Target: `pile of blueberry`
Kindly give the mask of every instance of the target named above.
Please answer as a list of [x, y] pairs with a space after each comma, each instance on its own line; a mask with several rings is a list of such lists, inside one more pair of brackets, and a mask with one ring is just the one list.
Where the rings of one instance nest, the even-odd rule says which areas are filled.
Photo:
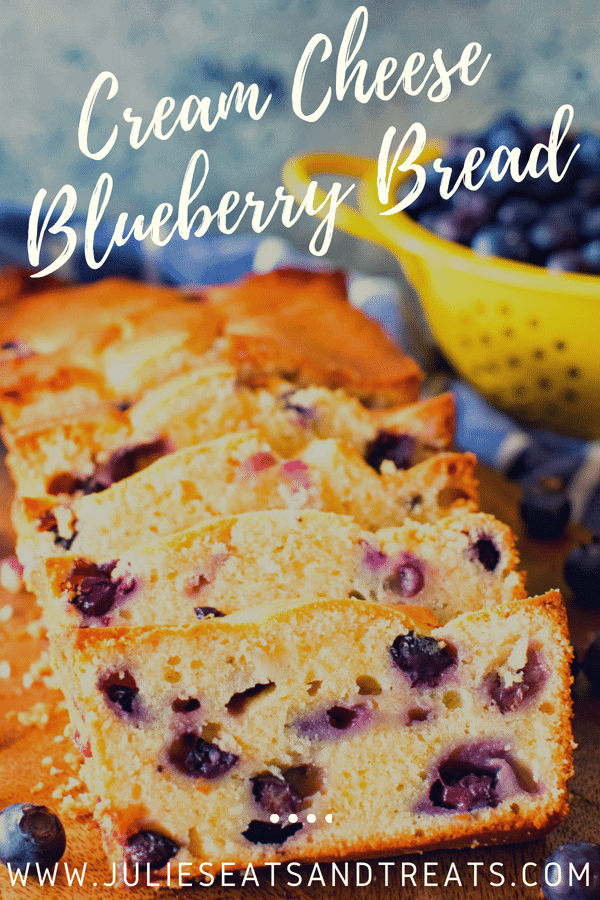
[[[461, 186], [449, 200], [443, 200], [439, 191], [442, 175], [428, 165], [425, 187], [406, 210], [409, 216], [438, 236], [470, 247], [479, 254], [529, 263], [560, 271], [600, 275], [600, 135], [583, 132], [574, 137], [566, 135], [558, 151], [558, 172], [563, 170], [576, 144], [580, 145], [560, 182], [553, 181], [547, 171], [537, 178], [527, 175], [522, 182], [513, 181], [509, 171], [499, 182], [488, 177], [475, 192]], [[453, 174], [450, 184], [454, 184], [469, 150], [480, 146], [487, 156], [476, 171], [484, 174], [493, 152], [502, 146], [521, 149], [521, 171], [533, 147], [539, 143], [548, 144], [550, 127], [528, 127], [515, 113], [501, 115], [483, 134], [458, 134], [450, 139], [443, 165], [451, 167]]]

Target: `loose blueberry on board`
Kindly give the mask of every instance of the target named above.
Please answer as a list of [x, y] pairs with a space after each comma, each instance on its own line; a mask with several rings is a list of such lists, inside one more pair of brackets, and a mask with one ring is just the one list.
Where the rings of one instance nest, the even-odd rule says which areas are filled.
[[179, 845], [167, 836], [151, 830], [142, 830], [128, 838], [126, 849], [126, 857], [128, 864], [133, 866], [137, 865], [141, 868], [148, 866], [152, 870], [158, 870], [163, 868], [179, 849]]
[[600, 632], [598, 632], [586, 652], [581, 668], [590, 682], [591, 686], [596, 693], [600, 694]]
[[411, 631], [404, 635], [399, 635], [394, 641], [390, 650], [393, 661], [399, 669], [407, 675], [410, 681], [411, 687], [424, 685], [430, 687], [435, 687], [439, 683], [444, 672], [456, 664], [456, 660], [450, 652], [447, 646], [443, 646], [431, 636], [419, 635]]
[[542, 895], [545, 900], [600, 900], [600, 846], [594, 843], [577, 841], [561, 845], [550, 854], [544, 864], [542, 876]]
[[66, 838], [64, 829], [58, 817], [44, 806], [27, 803], [17, 803], [4, 808], [0, 813], [0, 860], [3, 864], [23, 868], [28, 864], [47, 867], [52, 866], [60, 860], [66, 848]]
[[520, 506], [520, 511], [527, 535], [532, 538], [542, 540], [553, 540], [561, 535], [569, 521], [571, 512], [571, 503], [562, 491], [547, 491], [536, 488], [525, 488]]
[[594, 536], [589, 544], [583, 544], [576, 548], [567, 556], [564, 566], [564, 576], [567, 583], [573, 592], [575, 602], [578, 606], [589, 609], [595, 609], [600, 608], [600, 540], [599, 536]]

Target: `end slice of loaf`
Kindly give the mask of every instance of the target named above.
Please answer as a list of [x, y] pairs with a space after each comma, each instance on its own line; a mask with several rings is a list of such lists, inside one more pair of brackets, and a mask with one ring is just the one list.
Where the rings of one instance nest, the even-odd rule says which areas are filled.
[[342, 600], [317, 601], [291, 606], [268, 605], [221, 619], [207, 619], [190, 628], [79, 629], [73, 654], [72, 690], [89, 738], [86, 778], [100, 800], [96, 809], [109, 859], [149, 866], [159, 878], [168, 863], [189, 862], [195, 877], [202, 862], [233, 862], [239, 867], [291, 860], [320, 860], [532, 839], [545, 833], [566, 815], [571, 759], [569, 646], [561, 595], [549, 594], [522, 604], [511, 604], [460, 616], [439, 628], [427, 611]]

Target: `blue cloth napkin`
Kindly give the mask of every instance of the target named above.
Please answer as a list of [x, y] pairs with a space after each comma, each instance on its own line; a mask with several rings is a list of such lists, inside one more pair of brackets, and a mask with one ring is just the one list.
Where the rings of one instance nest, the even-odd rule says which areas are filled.
[[[561, 436], [545, 430], [523, 428], [511, 418], [492, 407], [466, 383], [456, 380], [449, 385], [455, 395], [457, 411], [456, 444], [459, 449], [475, 451], [481, 462], [528, 486], [550, 478], [560, 479], [572, 504], [572, 517], [593, 532], [600, 533], [600, 443]], [[271, 236], [207, 236], [199, 240], [184, 241], [176, 236], [163, 248], [132, 242], [120, 248], [113, 248], [105, 264], [99, 269], [89, 269], [83, 253], [83, 219], [74, 219], [70, 222], [82, 236], [66, 268], [62, 267], [59, 274], [77, 282], [87, 282], [110, 276], [124, 276], [175, 285], [190, 284], [201, 286], [230, 282], [250, 272], [259, 273], [286, 266], [320, 270], [333, 268], [327, 261], [300, 254], [282, 239]], [[421, 348], [415, 345], [414, 327], [402, 318], [398, 284], [392, 279], [378, 278], [351, 273], [347, 276], [350, 302], [381, 323], [387, 332], [411, 355], [422, 358]], [[0, 204], [0, 267], [7, 264], [28, 265], [26, 244], [29, 210], [21, 206]], [[95, 245], [97, 258], [108, 245], [112, 231], [109, 223], [97, 231]], [[48, 265], [54, 254], [60, 253], [60, 243], [47, 240], [42, 249], [40, 266]]]

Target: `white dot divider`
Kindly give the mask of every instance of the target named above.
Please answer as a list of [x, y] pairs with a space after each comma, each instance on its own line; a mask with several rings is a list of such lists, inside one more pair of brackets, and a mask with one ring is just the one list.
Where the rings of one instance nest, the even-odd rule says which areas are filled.
[[[297, 814], [293, 813], [288, 815], [288, 821], [293, 824], [297, 823], [300, 820]], [[317, 820], [317, 816], [310, 812], [306, 817], [307, 823], [314, 824]], [[270, 822], [274, 824], [279, 823], [281, 817], [277, 814], [274, 813], [270, 815]], [[333, 815], [329, 813], [324, 816], [326, 822], [329, 824], [333, 824]]]

